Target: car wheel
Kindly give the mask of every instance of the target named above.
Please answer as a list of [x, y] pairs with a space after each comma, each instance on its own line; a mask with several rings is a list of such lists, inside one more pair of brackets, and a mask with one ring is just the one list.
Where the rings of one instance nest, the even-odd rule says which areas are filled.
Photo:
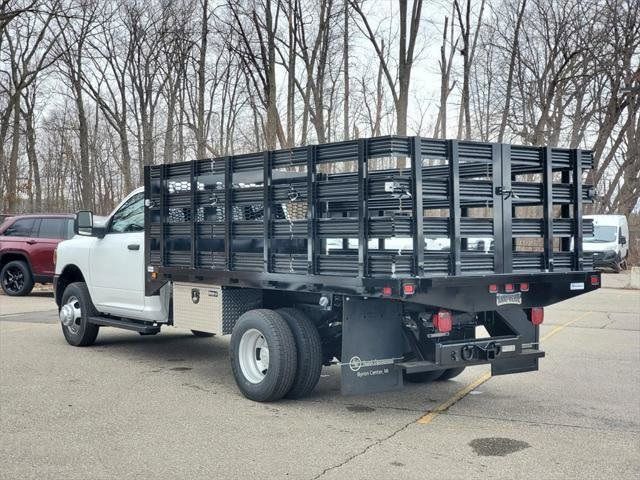
[[88, 318], [92, 316], [97, 316], [98, 314], [91, 300], [86, 284], [83, 282], [75, 282], [67, 286], [63, 292], [61, 306], [59, 314], [63, 333], [68, 343], [74, 346], [88, 346], [94, 343], [99, 331], [99, 326], [88, 322]]
[[309, 317], [302, 312], [292, 308], [284, 308], [276, 310], [287, 323], [293, 334], [297, 350], [297, 372], [292, 387], [286, 395], [287, 398], [300, 398], [309, 394], [316, 386], [320, 378], [323, 358], [322, 353], [322, 345], [320, 336], [316, 327]]
[[297, 365], [297, 354], [294, 337], [286, 321], [275, 310], [257, 309], [244, 313], [235, 324], [230, 341], [230, 357], [233, 374], [236, 382], [243, 395], [252, 400], [262, 402], [274, 401], [283, 397], [292, 387], [295, 377]]
[[21, 260], [16, 260], [7, 263], [2, 269], [0, 273], [0, 282], [2, 289], [7, 296], [23, 296], [27, 295], [32, 291], [34, 284], [33, 276], [27, 263]]

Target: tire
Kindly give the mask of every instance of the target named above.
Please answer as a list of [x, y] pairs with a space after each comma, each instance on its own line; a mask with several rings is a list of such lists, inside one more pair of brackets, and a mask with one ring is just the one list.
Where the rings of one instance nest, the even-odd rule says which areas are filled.
[[442, 370], [435, 370], [433, 371], [421, 372], [417, 373], [407, 374], [404, 375], [404, 380], [413, 383], [426, 383], [431, 382], [437, 380], [441, 376], [444, 371]]
[[192, 334], [197, 337], [201, 337], [203, 338], [208, 337], [212, 337], [216, 334], [213, 333], [200, 331], [195, 330], [191, 330]]
[[446, 381], [454, 378], [461, 374], [465, 369], [465, 367], [457, 367], [459, 368], [454, 368], [446, 369], [438, 379], [438, 381]]
[[[230, 344], [230, 357], [233, 374], [238, 387], [244, 396], [252, 400], [260, 402], [268, 402], [278, 400], [288, 393], [292, 386], [295, 378], [297, 365], [297, 352], [293, 334], [286, 321], [276, 311], [264, 309], [256, 309], [244, 313], [237, 321], [232, 333]], [[266, 347], [266, 362], [264, 355]]]
[[[64, 336], [68, 343], [73, 346], [89, 346], [94, 344], [99, 331], [99, 326], [88, 322], [88, 317], [98, 315], [90, 297], [86, 284], [83, 282], [76, 282], [68, 285], [63, 292], [61, 306], [61, 325]], [[74, 321], [73, 325], [69, 326], [62, 323], [62, 310], [68, 305], [79, 310], [81, 316]]]
[[293, 334], [297, 350], [297, 370], [293, 384], [291, 388], [285, 396], [292, 399], [304, 397], [310, 393], [316, 386], [320, 378], [323, 360], [321, 339], [318, 331], [313, 322], [301, 311], [291, 308], [282, 308], [277, 311], [287, 323]]
[[20, 260], [15, 260], [7, 263], [2, 269], [0, 273], [0, 282], [2, 289], [7, 296], [27, 296], [32, 290], [34, 285], [34, 281], [32, 273], [27, 262]]

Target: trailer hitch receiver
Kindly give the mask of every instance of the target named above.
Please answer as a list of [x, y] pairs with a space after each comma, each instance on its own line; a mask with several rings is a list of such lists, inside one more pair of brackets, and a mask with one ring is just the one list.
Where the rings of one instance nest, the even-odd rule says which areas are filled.
[[481, 350], [483, 354], [482, 356], [487, 360], [494, 360], [500, 355], [501, 351], [501, 346], [494, 342], [490, 342], [484, 346], [480, 345], [476, 345], [477, 348]]

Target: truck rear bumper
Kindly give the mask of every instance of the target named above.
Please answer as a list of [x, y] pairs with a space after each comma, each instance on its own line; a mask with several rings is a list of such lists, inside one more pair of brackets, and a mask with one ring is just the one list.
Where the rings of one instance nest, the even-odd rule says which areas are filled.
[[530, 343], [523, 343], [521, 337], [505, 336], [459, 341], [442, 342], [436, 346], [436, 356], [435, 361], [422, 360], [403, 362], [398, 362], [396, 366], [403, 369], [407, 374], [485, 364], [492, 364], [492, 375], [533, 371], [538, 369], [538, 359], [544, 357], [545, 353], [537, 349]]
[[[360, 297], [346, 297], [343, 307], [341, 369], [342, 393], [347, 394], [365, 394], [403, 388], [405, 374], [452, 369], [490, 363], [493, 375], [538, 371], [538, 360], [546, 355], [539, 348], [539, 327], [533, 323], [528, 310], [518, 305], [505, 305], [492, 312], [481, 315], [460, 313], [454, 316], [454, 327], [450, 334], [432, 334], [418, 327], [415, 320], [408, 320], [402, 302]], [[475, 338], [474, 328], [483, 325], [490, 336], [481, 338]]]

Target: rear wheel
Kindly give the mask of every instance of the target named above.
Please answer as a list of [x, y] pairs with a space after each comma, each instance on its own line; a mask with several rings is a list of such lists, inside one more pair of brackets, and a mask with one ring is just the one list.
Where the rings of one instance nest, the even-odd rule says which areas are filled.
[[435, 370], [431, 371], [415, 373], [405, 374], [403, 379], [411, 383], [425, 383], [437, 380], [442, 374], [444, 370]]
[[197, 337], [213, 337], [214, 335], [213, 333], [200, 331], [195, 330], [191, 330], [192, 334]]
[[257, 309], [246, 312], [238, 319], [232, 333], [230, 345], [230, 356], [232, 369], [236, 383], [245, 397], [255, 401], [265, 402], [279, 400], [291, 389], [296, 375], [297, 359], [297, 353], [294, 337], [286, 321], [275, 311], [263, 309]]
[[20, 260], [13, 260], [15, 261], [8, 262], [2, 269], [0, 273], [0, 282], [2, 289], [7, 296], [24, 296], [29, 294], [33, 288], [34, 284], [33, 276], [27, 262]]
[[297, 372], [292, 387], [286, 395], [287, 398], [300, 398], [306, 396], [314, 389], [318, 382], [320, 377], [322, 366], [322, 348], [321, 339], [317, 329], [314, 324], [307, 315], [300, 311], [292, 308], [283, 308], [276, 310], [287, 323], [293, 334], [297, 350]]
[[88, 346], [94, 343], [99, 331], [99, 326], [88, 322], [88, 318], [92, 316], [97, 316], [98, 314], [91, 300], [86, 284], [83, 282], [75, 282], [67, 286], [63, 292], [61, 306], [59, 314], [63, 333], [68, 343], [74, 346]]
[[438, 379], [438, 381], [444, 381], [452, 379], [456, 377], [462, 373], [465, 369], [465, 367], [460, 367], [456, 368], [452, 368], [445, 370], [442, 374]]

